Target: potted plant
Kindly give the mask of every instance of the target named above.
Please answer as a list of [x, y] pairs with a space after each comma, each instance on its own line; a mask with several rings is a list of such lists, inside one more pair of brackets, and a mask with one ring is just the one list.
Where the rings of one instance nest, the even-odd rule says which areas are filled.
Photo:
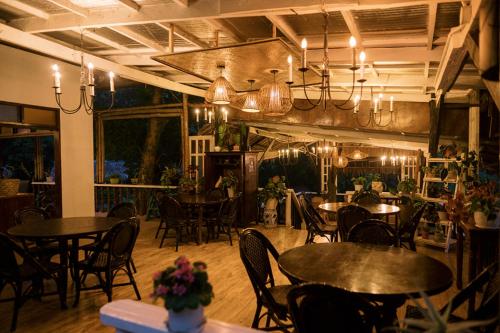
[[192, 265], [184, 255], [175, 260], [175, 266], [171, 266], [164, 270], [156, 273], [153, 277], [154, 290], [152, 294], [154, 301], [161, 298], [164, 302], [164, 305], [168, 312], [168, 319], [166, 323], [169, 332], [201, 332], [206, 321], [204, 314], [204, 307], [209, 305], [213, 296], [212, 286], [208, 280], [208, 275], [206, 271], [207, 265], [202, 262], [194, 262]]
[[376, 191], [380, 193], [384, 191], [384, 183], [382, 182], [380, 174], [373, 174], [372, 177], [371, 186], [372, 190]]
[[12, 178], [14, 170], [13, 166], [2, 166], [0, 169], [0, 196], [13, 196], [17, 194], [19, 190], [20, 179], [14, 179]]
[[354, 183], [355, 192], [356, 191], [360, 192], [359, 191], [363, 190], [364, 186], [366, 182], [366, 178], [362, 176], [358, 176], [360, 177], [354, 177], [350, 180]]
[[496, 184], [493, 182], [477, 186], [472, 189], [468, 197], [471, 203], [469, 209], [470, 213], [473, 213], [476, 226], [490, 228], [500, 227], [500, 198], [495, 193]]
[[264, 224], [267, 226], [276, 226], [277, 222], [277, 212], [276, 208], [279, 200], [283, 199], [286, 195], [286, 189], [285, 178], [277, 175], [268, 180], [268, 182], [264, 188], [258, 194], [258, 200], [265, 204], [264, 217]]
[[110, 184], [119, 184], [120, 182], [120, 175], [118, 174], [111, 174], [109, 178]]
[[182, 176], [179, 181], [179, 185], [182, 191], [184, 192], [195, 193], [196, 191], [196, 186], [197, 184], [196, 179], [192, 178], [191, 178], [188, 176]]
[[440, 221], [448, 221], [448, 213], [444, 204], [437, 204], [436, 206], [437, 213]]
[[398, 183], [397, 188], [397, 190], [403, 194], [404, 195], [409, 195], [414, 193], [416, 189], [416, 183], [415, 179], [410, 178], [406, 178]]
[[162, 186], [174, 186], [178, 184], [179, 184], [180, 176], [178, 170], [174, 167], [170, 167], [166, 166], [162, 171], [161, 173], [160, 182]]
[[430, 228], [427, 223], [424, 223], [421, 229], [420, 230], [421, 236], [423, 239], [427, 239], [429, 238]]
[[435, 242], [441, 243], [444, 242], [445, 238], [443, 227], [439, 222], [435, 224], [434, 233], [433, 237]]
[[235, 190], [237, 186], [239, 181], [237, 177], [235, 176], [231, 170], [227, 170], [226, 174], [221, 180], [221, 186], [223, 190], [227, 191], [228, 197], [230, 198], [234, 197]]

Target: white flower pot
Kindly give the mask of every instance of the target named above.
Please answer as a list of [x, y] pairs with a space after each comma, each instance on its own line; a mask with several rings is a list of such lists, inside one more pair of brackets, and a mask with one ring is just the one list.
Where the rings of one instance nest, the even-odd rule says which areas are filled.
[[474, 218], [475, 224], [479, 227], [488, 227], [488, 222], [487, 217], [484, 212], [480, 211], [475, 211], [474, 214]]
[[198, 333], [202, 331], [206, 320], [204, 314], [204, 310], [203, 306], [199, 306], [195, 309], [185, 309], [179, 312], [168, 310], [168, 317], [167, 324], [168, 332], [173, 333]]
[[382, 193], [384, 189], [384, 187], [383, 182], [379, 181], [372, 181], [372, 190], [377, 191], [377, 192]]
[[214, 149], [215, 152], [220, 152], [221, 151], [221, 147], [219, 146], [215, 146]]
[[277, 198], [271, 198], [266, 201], [263, 218], [264, 220], [264, 226], [269, 228], [276, 227], [277, 225], [278, 216], [276, 207], [277, 207], [278, 202]]
[[363, 185], [361, 184], [357, 185], [359, 184], [356, 184], [354, 185], [355, 191], [359, 192], [363, 190]]

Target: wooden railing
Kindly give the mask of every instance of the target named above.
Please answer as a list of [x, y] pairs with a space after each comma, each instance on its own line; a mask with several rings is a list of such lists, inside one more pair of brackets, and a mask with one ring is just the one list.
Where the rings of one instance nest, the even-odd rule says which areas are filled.
[[169, 189], [173, 190], [177, 188], [176, 186], [146, 185], [118, 184], [94, 184], [95, 188], [95, 200], [96, 212], [107, 212], [115, 205], [122, 202], [134, 202], [138, 209], [139, 214], [143, 215], [147, 213], [148, 206], [150, 201], [156, 192]]

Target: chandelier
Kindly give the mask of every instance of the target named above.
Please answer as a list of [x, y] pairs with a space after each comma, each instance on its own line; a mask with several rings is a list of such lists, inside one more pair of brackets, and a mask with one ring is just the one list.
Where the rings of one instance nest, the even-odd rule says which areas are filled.
[[[301, 67], [297, 69], [301, 72], [300, 86], [302, 86], [305, 99], [308, 105], [303, 108], [290, 101], [294, 108], [304, 111], [311, 110], [321, 105], [324, 111], [327, 109], [327, 102], [331, 101], [336, 108], [343, 110], [352, 110], [359, 106], [360, 99], [354, 102], [352, 107], [346, 106], [354, 94], [356, 79], [356, 71], [360, 69], [360, 76], [357, 81], [360, 85], [360, 95], [362, 95], [363, 89], [363, 85], [366, 80], [364, 77], [366, 54], [362, 50], [359, 55], [360, 63], [360, 67], [356, 63], [356, 40], [352, 35], [349, 41], [349, 45], [352, 50], [352, 66], [349, 68], [352, 72], [352, 87], [347, 99], [338, 104], [335, 104], [331, 94], [329, 54], [328, 37], [328, 20], [329, 14], [323, 7], [324, 26], [323, 37], [323, 59], [320, 68], [321, 75], [320, 90], [320, 96], [316, 101], [308, 96], [306, 87], [312, 84], [306, 83], [305, 77], [306, 72], [310, 70], [307, 65], [307, 40], [303, 38], [301, 44], [302, 53], [301, 58]], [[289, 70], [287, 83], [290, 91], [293, 83], [292, 62], [292, 56], [288, 57]]]
[[[78, 106], [72, 109], [69, 109], [62, 106], [61, 101], [62, 90], [61, 85], [61, 77], [62, 77], [57, 64], [52, 64], [53, 76], [53, 90], [54, 88], [56, 102], [61, 111], [67, 114], [74, 114], [83, 108], [87, 114], [91, 115], [94, 111], [95, 91], [94, 65], [90, 62], [85, 66], [83, 51], [82, 51], [80, 57], [80, 97]], [[111, 102], [106, 111], [108, 111], [113, 107], [114, 103], [115, 90], [114, 83], [114, 73], [109, 71], [109, 84], [111, 95]], [[83, 49], [83, 31], [80, 36], [81, 50]], [[87, 92], [87, 87], [89, 91], [90, 99], [88, 99]]]
[[278, 156], [279, 160], [282, 165], [292, 165], [298, 163], [299, 151], [297, 148], [290, 149], [289, 141], [287, 147], [288, 148], [278, 150]]
[[225, 67], [222, 63], [216, 66], [220, 71], [220, 76], [214, 80], [207, 90], [205, 96], [205, 100], [210, 103], [218, 105], [225, 105], [229, 104], [236, 95], [236, 93], [234, 89], [227, 79], [223, 75], [223, 71]]
[[360, 111], [360, 100], [361, 98], [359, 94], [355, 98], [355, 106], [352, 114], [358, 125], [362, 127], [374, 126], [383, 127], [387, 127], [395, 121], [394, 110], [394, 97], [390, 95], [389, 102], [389, 120], [383, 125], [383, 117], [387, 112], [385, 108], [383, 108], [387, 106], [387, 101], [384, 100], [384, 93], [379, 93], [375, 98], [373, 93], [373, 89], [370, 89], [371, 95], [370, 106], [367, 111], [368, 111], [368, 120], [364, 123], [360, 122], [358, 115]]
[[258, 97], [259, 104], [264, 115], [271, 116], [280, 116], [284, 115], [291, 110], [293, 101], [293, 95], [291, 89], [288, 88], [286, 84], [282, 83], [276, 81], [276, 75], [278, 72], [278, 70], [274, 69], [270, 71], [273, 75], [273, 82], [265, 85], [259, 90]]
[[348, 161], [347, 157], [343, 156], [341, 152], [340, 152], [338, 156], [338, 157], [333, 159], [333, 165], [337, 168], [344, 168], [348, 165]]
[[[216, 116], [217, 116], [215, 107], [213, 106], [209, 108], [206, 104], [203, 108], [203, 120], [209, 124], [211, 124], [213, 121], [216, 122]], [[222, 105], [218, 107], [219, 113], [219, 119], [224, 122], [228, 122], [228, 115], [229, 113], [226, 107]], [[200, 114], [201, 112], [199, 108], [195, 108], [194, 110], [196, 121], [198, 124], [200, 121]]]
[[318, 142], [315, 148], [313, 145], [312, 149], [312, 153], [318, 157], [322, 159], [327, 159], [332, 158], [336, 159], [338, 157], [338, 153], [337, 148], [335, 145], [331, 144], [325, 140], [322, 141], [324, 142]]

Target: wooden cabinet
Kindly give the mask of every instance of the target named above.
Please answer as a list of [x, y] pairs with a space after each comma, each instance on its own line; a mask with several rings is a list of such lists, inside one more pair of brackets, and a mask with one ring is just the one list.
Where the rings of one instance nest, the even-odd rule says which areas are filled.
[[245, 227], [251, 222], [257, 221], [257, 193], [258, 173], [257, 152], [210, 152], [205, 154], [205, 184], [207, 189], [213, 188], [220, 177], [225, 175], [231, 171], [239, 180], [237, 191], [242, 192], [241, 211], [240, 213], [239, 226]]

